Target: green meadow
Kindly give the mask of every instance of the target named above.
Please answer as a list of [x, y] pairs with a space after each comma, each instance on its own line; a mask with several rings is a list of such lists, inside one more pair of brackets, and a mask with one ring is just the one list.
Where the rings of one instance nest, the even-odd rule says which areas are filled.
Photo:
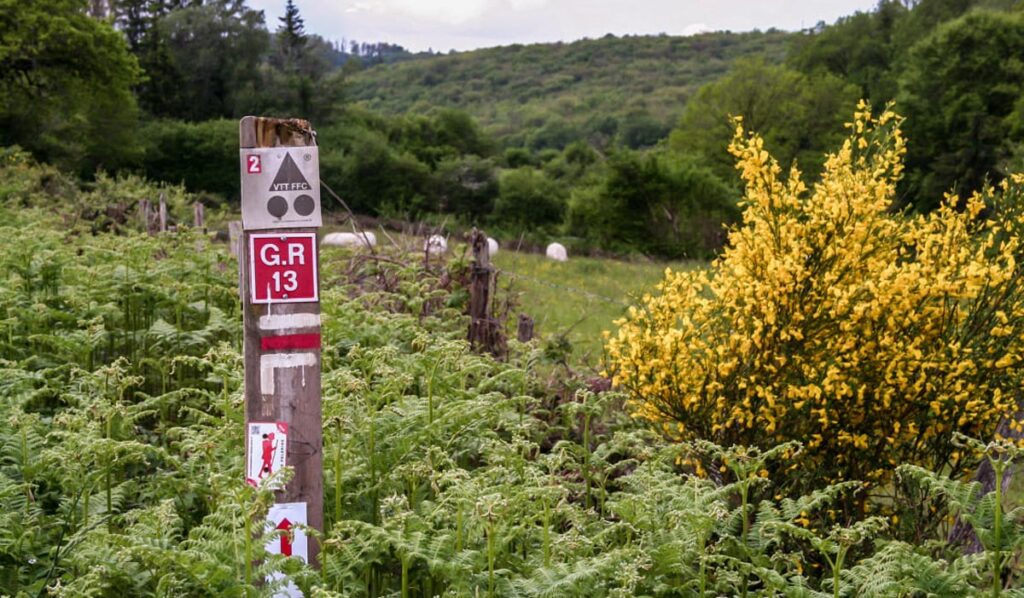
[[575, 362], [596, 365], [601, 356], [602, 332], [614, 329], [614, 321], [624, 315], [628, 307], [663, 278], [666, 267], [676, 270], [703, 267], [704, 261], [669, 262], [644, 260], [628, 261], [604, 258], [572, 257], [566, 262], [555, 262], [540, 254], [509, 251], [500, 251], [492, 260], [499, 270], [498, 283], [515, 301], [516, 312], [508, 320], [513, 335], [518, 312], [529, 314], [535, 321], [535, 335], [548, 341], [565, 339], [570, 344]]

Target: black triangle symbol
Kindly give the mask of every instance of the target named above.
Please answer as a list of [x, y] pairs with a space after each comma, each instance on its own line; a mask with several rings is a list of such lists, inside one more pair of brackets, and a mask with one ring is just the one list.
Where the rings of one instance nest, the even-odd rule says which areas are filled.
[[286, 153], [284, 160], [269, 190], [273, 192], [292, 191], [306, 191], [311, 190], [311, 187], [297, 166], [289, 153]]

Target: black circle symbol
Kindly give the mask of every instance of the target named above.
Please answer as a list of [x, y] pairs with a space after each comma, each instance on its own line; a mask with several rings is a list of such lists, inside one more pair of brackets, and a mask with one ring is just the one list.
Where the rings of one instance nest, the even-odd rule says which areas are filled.
[[302, 216], [308, 216], [313, 213], [315, 206], [315, 202], [311, 196], [304, 194], [297, 197], [294, 202], [295, 211]]
[[283, 196], [273, 196], [268, 200], [267, 209], [270, 214], [276, 218], [280, 218], [286, 214], [288, 210], [288, 202]]

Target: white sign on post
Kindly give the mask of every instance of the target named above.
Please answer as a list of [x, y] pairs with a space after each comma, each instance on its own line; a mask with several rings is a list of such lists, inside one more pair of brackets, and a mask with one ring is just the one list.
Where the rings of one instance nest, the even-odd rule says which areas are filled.
[[[280, 471], [286, 466], [288, 426], [287, 422], [249, 422], [248, 427], [248, 454], [246, 476], [246, 482], [257, 488], [267, 478]], [[279, 489], [283, 487], [283, 483], [277, 482], [272, 489]]]
[[[272, 505], [267, 516], [271, 531], [281, 531], [268, 541], [265, 547], [268, 553], [298, 558], [304, 562], [308, 563], [308, 544], [306, 534], [299, 526], [307, 526], [307, 505], [304, 501], [295, 503], [281, 503]], [[286, 581], [284, 587], [275, 593], [275, 597], [299, 598], [303, 596], [300, 590], [290, 581]], [[282, 580], [283, 575], [279, 573], [274, 573], [268, 576], [270, 581]]]
[[322, 226], [318, 150], [316, 146], [296, 147], [246, 148], [240, 149], [242, 222], [244, 230], [256, 230], [280, 228], [316, 227]]

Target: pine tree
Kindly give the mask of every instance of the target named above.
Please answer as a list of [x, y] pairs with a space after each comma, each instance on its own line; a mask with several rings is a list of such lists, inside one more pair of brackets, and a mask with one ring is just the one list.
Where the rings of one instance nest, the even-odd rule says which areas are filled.
[[282, 51], [287, 63], [291, 64], [297, 59], [307, 40], [304, 29], [304, 23], [297, 7], [292, 0], [287, 0], [284, 15], [279, 18], [281, 25], [277, 32]]

